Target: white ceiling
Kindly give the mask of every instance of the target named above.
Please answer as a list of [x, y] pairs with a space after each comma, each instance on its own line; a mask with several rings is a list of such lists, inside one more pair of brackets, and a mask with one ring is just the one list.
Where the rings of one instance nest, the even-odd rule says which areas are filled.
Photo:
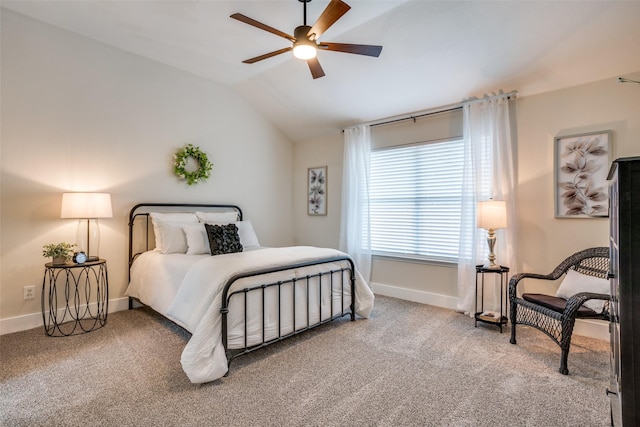
[[[238, 12], [289, 34], [303, 21], [303, 4], [296, 0], [264, 1], [159, 1], [96, 1], [84, 0], [12, 1], [2, 0], [3, 7], [105, 43], [212, 80], [235, 89], [294, 141], [304, 141], [355, 124], [456, 103], [466, 98], [500, 90], [518, 90], [519, 97], [640, 71], [640, 1], [508, 1], [344, 0], [353, 8], [320, 37], [321, 41], [380, 45], [384, 47], [379, 58], [333, 52], [319, 52], [319, 60], [327, 76], [313, 80], [306, 64], [287, 53], [253, 64], [242, 64], [242, 60], [289, 46], [287, 40], [232, 19], [228, 15]], [[312, 24], [328, 4], [328, 0], [313, 0], [308, 6], [308, 25]]]

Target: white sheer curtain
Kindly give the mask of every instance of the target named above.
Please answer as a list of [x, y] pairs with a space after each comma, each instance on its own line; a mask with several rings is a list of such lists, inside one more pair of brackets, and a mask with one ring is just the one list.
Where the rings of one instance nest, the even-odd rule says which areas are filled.
[[350, 255], [354, 261], [357, 268], [365, 280], [369, 284], [371, 269], [371, 251], [370, 228], [369, 199], [370, 165], [371, 141], [369, 125], [360, 125], [344, 130], [344, 151], [341, 219], [340, 240], [340, 250]]
[[[505, 94], [467, 102], [463, 106], [463, 131], [465, 147], [462, 196], [460, 244], [458, 266], [458, 310], [474, 316], [476, 295], [475, 282], [475, 265], [486, 263], [488, 254], [487, 231], [476, 227], [476, 202], [492, 198], [506, 201], [507, 211], [507, 228], [496, 230], [497, 241], [495, 251], [497, 263], [511, 268], [510, 275], [514, 273], [518, 267], [515, 255], [515, 178], [514, 137], [512, 133], [510, 111], [510, 97]], [[496, 310], [500, 305], [500, 293], [494, 282], [493, 289], [490, 285], [485, 288], [484, 309]]]

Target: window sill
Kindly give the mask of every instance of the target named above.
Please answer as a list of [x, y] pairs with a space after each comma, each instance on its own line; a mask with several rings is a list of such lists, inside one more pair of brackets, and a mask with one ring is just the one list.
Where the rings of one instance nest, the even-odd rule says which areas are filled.
[[421, 264], [433, 265], [437, 266], [453, 268], [457, 268], [457, 260], [443, 259], [433, 259], [417, 256], [413, 256], [408, 254], [402, 255], [393, 255], [382, 253], [373, 253], [371, 258], [384, 260], [388, 261], [403, 262]]

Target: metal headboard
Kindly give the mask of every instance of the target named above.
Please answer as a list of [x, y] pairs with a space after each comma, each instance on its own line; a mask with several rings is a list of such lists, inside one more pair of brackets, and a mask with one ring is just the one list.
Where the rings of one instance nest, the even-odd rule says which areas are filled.
[[211, 212], [220, 211], [236, 211], [240, 222], [243, 218], [243, 214], [241, 208], [235, 205], [225, 204], [186, 203], [182, 204], [178, 203], [141, 203], [136, 205], [130, 210], [129, 217], [129, 250], [128, 254], [129, 258], [129, 269], [134, 260], [141, 252], [134, 253], [134, 227], [137, 220], [144, 219], [144, 225], [143, 233], [144, 237], [144, 250], [147, 251], [151, 249], [150, 244], [150, 231], [152, 227], [149, 215], [152, 212], [161, 212], [165, 213], [174, 212], [194, 212], [199, 210]]

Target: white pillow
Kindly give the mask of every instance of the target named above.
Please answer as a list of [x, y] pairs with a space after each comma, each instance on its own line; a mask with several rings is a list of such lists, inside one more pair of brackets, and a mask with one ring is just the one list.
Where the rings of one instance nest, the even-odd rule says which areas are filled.
[[238, 219], [238, 213], [235, 211], [226, 211], [224, 212], [196, 212], [196, 215], [199, 221], [199, 222], [213, 224], [225, 224], [237, 221]]
[[211, 254], [210, 247], [206, 230], [203, 223], [199, 223], [197, 224], [187, 224], [182, 227], [186, 237], [187, 247], [186, 255], [190, 255]]
[[[186, 237], [187, 250], [186, 253], [190, 255], [201, 254], [211, 254], [207, 233], [203, 223], [198, 224], [184, 224], [182, 228]], [[238, 229], [239, 238], [244, 250], [249, 250], [254, 249], [260, 246], [259, 242], [251, 223], [252, 222], [248, 221], [226, 222], [235, 224]], [[207, 223], [212, 224], [216, 224], [220, 225], [220, 223]]]
[[249, 249], [260, 246], [257, 236], [253, 228], [252, 223], [248, 220], [240, 221], [234, 222], [238, 228], [239, 237], [244, 249]]
[[174, 222], [161, 222], [155, 227], [156, 231], [156, 241], [161, 240], [161, 246], [156, 248], [162, 253], [166, 254], [173, 253], [187, 253], [187, 243], [184, 231], [183, 230], [184, 223]]
[[[198, 223], [198, 219], [195, 213], [163, 213], [151, 212], [150, 214], [152, 221], [156, 243], [156, 249], [163, 253], [175, 253], [167, 251], [181, 250], [184, 246], [184, 251], [180, 253], [186, 253], [186, 241], [184, 233], [179, 224], [190, 223]], [[165, 229], [160, 229], [159, 224], [164, 223], [172, 223], [173, 227], [165, 227]], [[163, 239], [165, 236], [169, 239], [168, 243], [172, 248], [166, 248]]]
[[[570, 268], [557, 291], [556, 296], [567, 299], [576, 294], [582, 292], [590, 292], [610, 295], [610, 289], [609, 280], [587, 275], [578, 272]], [[598, 313], [602, 313], [605, 301], [594, 299], [586, 301], [583, 305], [593, 310]]]
[[192, 212], [166, 213], [152, 212], [148, 214], [152, 217], [152, 222], [175, 222], [196, 223], [198, 222], [198, 218], [196, 214]]

